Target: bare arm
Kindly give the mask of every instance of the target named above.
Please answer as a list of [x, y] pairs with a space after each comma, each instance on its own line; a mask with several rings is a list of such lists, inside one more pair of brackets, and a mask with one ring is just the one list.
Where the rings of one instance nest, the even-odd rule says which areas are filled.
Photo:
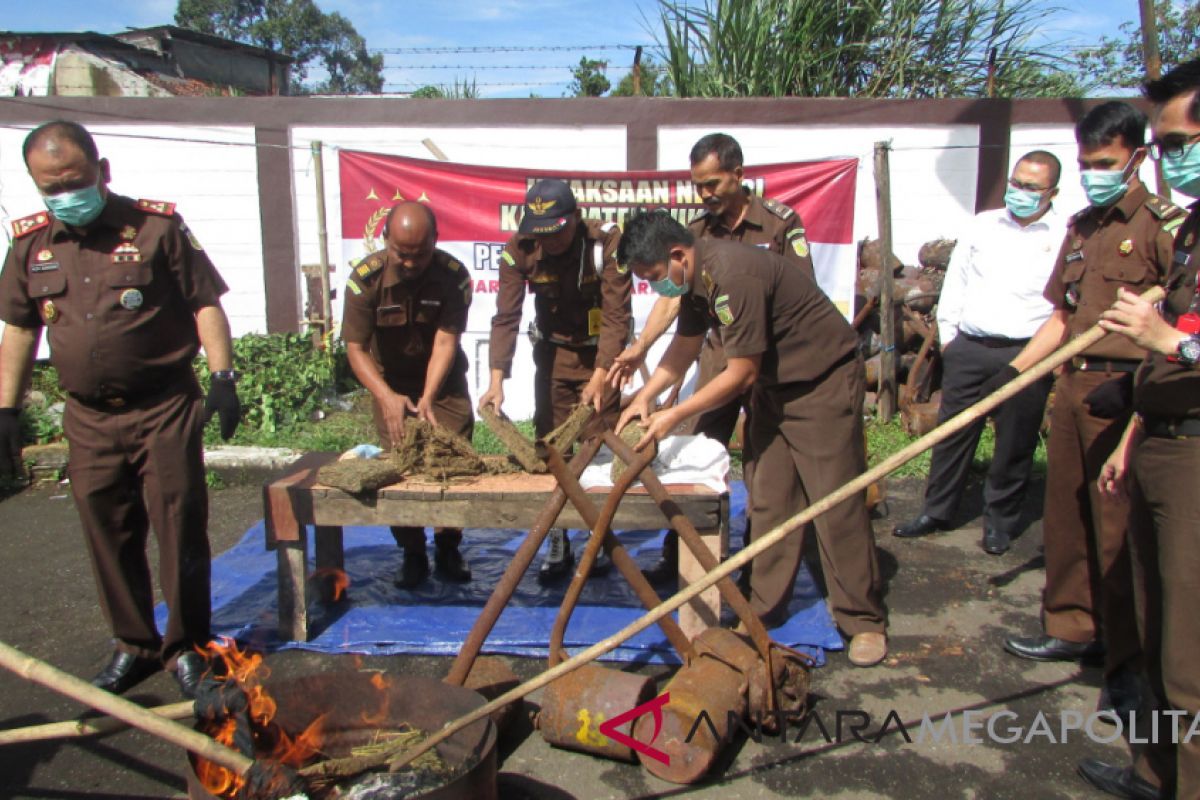
[[654, 412], [655, 399], [659, 394], [678, 381], [698, 355], [703, 342], [703, 336], [682, 336], [675, 334], [664, 356], [646, 383], [622, 413], [616, 426], [617, 433], [630, 421], [636, 418], [648, 420]]
[[34, 356], [40, 338], [41, 328], [24, 328], [11, 324], [7, 324], [0, 345], [0, 408], [15, 408], [21, 405], [32, 370]]
[[645, 326], [636, 341], [619, 354], [607, 374], [607, 379], [613, 386], [620, 388], [628, 384], [637, 368], [643, 363], [651, 347], [666, 331], [679, 315], [680, 298], [659, 297], [648, 316]]
[[1067, 312], [1062, 309], [1055, 309], [1050, 316], [1039, 328], [1034, 334], [1030, 341], [1014, 359], [1010, 364], [1021, 373], [1044, 359], [1060, 347], [1063, 343], [1066, 335], [1067, 325]]
[[409, 411], [416, 411], [416, 406], [412, 403], [411, 399], [393, 392], [384, 380], [372, 357], [362, 343], [347, 342], [347, 356], [352, 370], [357, 378], [372, 395], [381, 408], [388, 435], [393, 443], [399, 443], [404, 436], [404, 416]]
[[233, 369], [231, 331], [228, 319], [223, 309], [219, 304], [201, 307], [196, 313], [197, 332], [206, 355], [210, 372]]

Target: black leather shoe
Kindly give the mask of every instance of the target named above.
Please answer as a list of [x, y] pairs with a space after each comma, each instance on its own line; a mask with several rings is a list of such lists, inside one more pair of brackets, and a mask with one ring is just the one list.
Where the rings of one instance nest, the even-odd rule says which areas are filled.
[[642, 571], [645, 578], [653, 585], [663, 586], [672, 584], [678, 580], [678, 536], [671, 530], [665, 537], [661, 557], [651, 568]]
[[472, 576], [471, 571], [457, 547], [436, 547], [434, 556], [435, 570], [442, 579], [452, 582], [461, 583], [469, 582]]
[[402, 565], [395, 575], [393, 582], [396, 587], [403, 589], [415, 589], [424, 583], [430, 575], [430, 569], [427, 554], [423, 551], [419, 553], [411, 553], [405, 552]]
[[918, 538], [947, 528], [947, 523], [924, 514], [922, 514], [904, 525], [896, 526], [893, 530], [893, 535], [900, 538]]
[[160, 660], [140, 657], [116, 650], [107, 666], [90, 681], [92, 685], [115, 694], [121, 694], [160, 670], [161, 666]]
[[1045, 635], [1036, 637], [1010, 637], [1004, 641], [1004, 650], [1019, 657], [1040, 661], [1067, 661], [1090, 660], [1102, 658], [1104, 654], [1104, 645], [1098, 641], [1083, 643], [1072, 642]]
[[613, 563], [609, 555], [602, 547], [598, 552], [591, 569], [590, 576], [600, 576], [607, 575], [612, 569]]
[[1097, 705], [1098, 719], [1115, 724], [1119, 718], [1128, 729], [1132, 716], [1140, 710], [1142, 691], [1142, 678], [1132, 669], [1124, 666], [1119, 668], [1106, 678]]
[[1094, 787], [1112, 796], [1134, 800], [1160, 800], [1162, 793], [1150, 783], [1134, 773], [1131, 767], [1122, 768], [1091, 758], [1081, 761], [1077, 766], [1077, 773]]
[[180, 654], [176, 661], [174, 676], [183, 696], [187, 699], [195, 699], [198, 687], [202, 677], [209, 669], [209, 665], [206, 659], [198, 653], [191, 651], [187, 651]]
[[[549, 551], [539, 568], [537, 577], [539, 582], [545, 584], [555, 583], [562, 580], [571, 574], [574, 566], [574, 557], [572, 552], [569, 538], [566, 531], [552, 530], [550, 534], [551, 540]], [[557, 539], [552, 537], [561, 537]]]
[[982, 547], [985, 552], [994, 555], [1002, 555], [1008, 551], [1011, 544], [1011, 540], [1009, 534], [985, 524], [984, 528], [982, 542]]

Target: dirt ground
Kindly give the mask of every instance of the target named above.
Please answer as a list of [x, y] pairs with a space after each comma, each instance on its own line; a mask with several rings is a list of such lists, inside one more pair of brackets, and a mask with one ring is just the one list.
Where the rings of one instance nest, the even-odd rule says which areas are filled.
[[[638, 767], [549, 748], [527, 722], [501, 743], [501, 797], [546, 800], [695, 796], [701, 798], [1083, 798], [1099, 796], [1073, 774], [1077, 760], [1092, 755], [1123, 763], [1129, 756], [1123, 742], [1101, 744], [1076, 730], [1061, 744], [1060, 711], [1075, 711], [1085, 717], [1094, 711], [1100, 676], [1096, 668], [1020, 661], [1002, 652], [1001, 641], [1010, 633], [1037, 634], [1042, 573], [1039, 486], [1031, 492], [1029, 529], [1003, 558], [981, 552], [978, 501], [965, 503], [961, 530], [914, 541], [895, 540], [890, 527], [917, 511], [921, 486], [915, 480], [890, 483], [890, 517], [875, 521], [889, 605], [892, 654], [885, 666], [863, 670], [850, 666], [842, 653], [831, 653], [828, 665], [814, 672], [815, 711], [832, 742], [812, 724], [802, 735], [735, 743], [717, 776], [695, 787], [664, 783]], [[105, 664], [111, 650], [69, 493], [61, 486], [30, 489], [0, 501], [0, 550], [6, 601], [0, 616], [0, 640], [86, 680]], [[136, 730], [101, 737], [0, 746], [0, 798], [55, 798], [63, 800], [174, 798], [185, 796], [185, 759], [181, 750]], [[0, 729], [75, 718], [80, 705], [5, 672], [0, 675]], [[211, 536], [215, 553], [232, 546], [263, 513], [257, 485], [213, 490]], [[277, 676], [353, 667], [344, 658], [288, 650], [267, 658]], [[1051, 723], [1053, 743], [1043, 733], [1010, 743], [990, 742], [985, 723], [974, 730], [983, 743], [962, 742], [962, 714], [981, 719], [1004, 710], [1012, 715], [995, 717], [998, 736], [1029, 734], [1040, 714]], [[869, 740], [893, 710], [914, 741], [907, 742], [894, 723], [878, 742], [858, 742], [846, 728], [837, 736], [838, 711], [870, 714]], [[401, 673], [441, 676], [450, 664], [445, 658], [363, 658], [364, 665]], [[159, 673], [128, 695], [145, 706], [174, 702], [180, 698], [171, 677]], [[917, 740], [922, 714], [940, 721], [949, 712], [959, 724], [959, 742]], [[524, 678], [539, 672], [541, 662], [512, 658], [513, 668]], [[1100, 725], [1095, 732], [1106, 738], [1113, 729]]]

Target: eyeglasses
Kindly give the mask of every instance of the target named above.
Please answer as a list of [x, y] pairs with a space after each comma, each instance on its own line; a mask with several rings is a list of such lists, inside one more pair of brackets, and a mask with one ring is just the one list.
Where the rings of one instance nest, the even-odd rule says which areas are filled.
[[1200, 132], [1191, 135], [1175, 134], [1170, 134], [1163, 139], [1156, 139], [1151, 141], [1148, 146], [1149, 157], [1156, 161], [1166, 158], [1177, 159], [1183, 156], [1200, 138]]
[[1017, 181], [1011, 178], [1010, 178], [1007, 183], [1014, 188], [1019, 190], [1037, 193], [1047, 192], [1050, 187], [1043, 187], [1028, 183]]

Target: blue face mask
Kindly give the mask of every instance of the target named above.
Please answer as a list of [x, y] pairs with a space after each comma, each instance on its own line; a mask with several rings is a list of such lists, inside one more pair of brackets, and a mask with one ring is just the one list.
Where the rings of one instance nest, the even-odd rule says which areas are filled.
[[1098, 207], [1106, 207], [1118, 201], [1126, 193], [1128, 186], [1128, 182], [1132, 175], [1126, 175], [1129, 163], [1119, 170], [1087, 170], [1081, 171], [1081, 183], [1091, 205]]
[[105, 207], [107, 198], [102, 194], [98, 184], [82, 189], [43, 196], [43, 202], [51, 213], [59, 220], [66, 224], [74, 226], [86, 226], [97, 218]]
[[1188, 148], [1178, 157], [1172, 157], [1164, 156], [1161, 161], [1164, 179], [1173, 188], [1192, 197], [1200, 197], [1200, 147], [1193, 145]]
[[668, 265], [667, 273], [662, 279], [649, 282], [652, 289], [660, 296], [670, 298], [679, 297], [687, 293], [688, 289], [686, 285], [675, 284], [670, 277], [670, 269]]
[[1009, 185], [1005, 193], [1005, 205], [1012, 216], [1019, 218], [1026, 218], [1032, 216], [1038, 212], [1043, 197], [1043, 193], [1019, 189]]

